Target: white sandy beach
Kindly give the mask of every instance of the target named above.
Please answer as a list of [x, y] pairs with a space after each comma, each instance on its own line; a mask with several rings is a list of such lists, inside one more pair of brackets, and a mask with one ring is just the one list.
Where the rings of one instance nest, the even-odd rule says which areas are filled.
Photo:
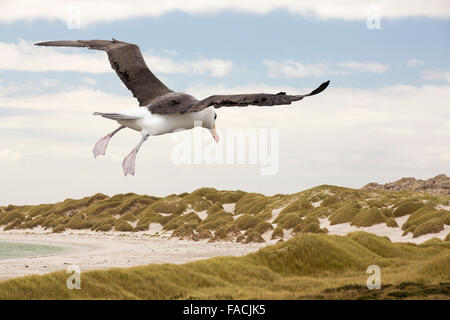
[[21, 276], [35, 274], [42, 274], [58, 270], [66, 270], [68, 265], [78, 265], [82, 272], [95, 269], [106, 269], [114, 267], [129, 267], [157, 263], [181, 263], [218, 256], [240, 256], [257, 250], [268, 243], [248, 244], [225, 242], [213, 242], [180, 240], [164, 236], [154, 237], [139, 233], [126, 234], [117, 232], [101, 233], [86, 231], [73, 231], [60, 234], [49, 233], [42, 230], [33, 229], [33, 233], [14, 230], [0, 232], [0, 241], [20, 242], [61, 246], [67, 248], [66, 252], [57, 255], [21, 258], [17, 259], [0, 260], [0, 280]]

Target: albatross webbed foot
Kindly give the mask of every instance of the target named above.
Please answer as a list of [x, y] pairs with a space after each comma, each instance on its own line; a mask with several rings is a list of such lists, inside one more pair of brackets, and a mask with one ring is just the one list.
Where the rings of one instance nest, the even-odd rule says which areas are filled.
[[99, 155], [104, 155], [110, 139], [111, 139], [112, 135], [113, 134], [109, 133], [98, 141], [95, 145], [93, 149], [94, 158], [95, 158]]
[[134, 176], [135, 172], [135, 163], [137, 151], [138, 150], [134, 149], [130, 152], [130, 154], [125, 157], [122, 164], [124, 175], [130, 174]]
[[105, 152], [108, 145], [109, 141], [116, 133], [126, 127], [122, 125], [112, 132], [108, 134], [99, 140], [95, 145], [93, 149], [94, 158], [95, 158], [99, 155], [105, 155]]

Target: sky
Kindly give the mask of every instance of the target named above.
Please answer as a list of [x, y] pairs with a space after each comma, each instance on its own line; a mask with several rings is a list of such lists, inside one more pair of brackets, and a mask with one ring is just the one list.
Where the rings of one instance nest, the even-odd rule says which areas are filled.
[[[450, 3], [446, 1], [329, 1], [251, 0], [229, 1], [96, 1], [18, 1], [0, 0], [0, 205], [45, 203], [86, 196], [101, 192], [109, 195], [131, 192], [161, 196], [192, 191], [201, 187], [242, 190], [267, 194], [292, 193], [323, 184], [328, 184], [358, 188], [372, 181], [383, 183], [409, 176], [425, 179], [441, 173], [450, 174]], [[149, 67], [171, 90], [186, 92], [201, 99], [213, 94], [250, 93], [257, 92], [299, 94], [306, 93], [326, 80], [331, 80], [330, 86], [321, 94], [287, 106], [215, 109], [218, 115], [217, 124], [223, 141], [216, 146], [206, 130], [199, 128], [181, 133], [151, 137], [138, 153], [135, 176], [123, 176], [121, 161], [140, 140], [139, 132], [124, 129], [111, 139], [105, 157], [94, 158], [91, 150], [97, 140], [117, 127], [116, 122], [91, 115], [94, 111], [114, 112], [139, 106], [137, 102], [112, 70], [105, 53], [81, 48], [54, 48], [33, 46], [38, 41], [112, 38], [138, 44]], [[248, 145], [244, 151], [258, 155], [256, 161], [240, 163], [180, 163], [174, 160], [174, 151], [182, 140], [200, 134], [203, 148], [216, 152], [232, 139], [233, 130], [249, 130], [259, 138], [255, 151]], [[270, 175], [261, 173], [268, 160], [274, 169]], [[266, 140], [272, 157], [265, 159], [263, 146]]]

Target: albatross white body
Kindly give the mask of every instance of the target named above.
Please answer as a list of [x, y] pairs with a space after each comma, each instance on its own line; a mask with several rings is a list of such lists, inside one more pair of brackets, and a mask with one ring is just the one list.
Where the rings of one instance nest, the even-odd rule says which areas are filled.
[[200, 126], [209, 129], [213, 127], [215, 113], [212, 106], [201, 111], [182, 114], [154, 114], [145, 107], [139, 107], [137, 108], [129, 109], [119, 112], [119, 114], [129, 117], [139, 117], [139, 119], [125, 120], [117, 120], [117, 122], [126, 127], [141, 132], [143, 135], [148, 134], [152, 136], [160, 135], [177, 131], [192, 129], [195, 126]]
[[181, 114], [179, 113], [160, 114], [151, 112], [147, 107], [140, 107], [124, 110], [118, 113], [103, 113], [97, 112], [93, 115], [100, 115], [103, 117], [117, 121], [121, 126], [112, 132], [100, 139], [95, 145], [93, 149], [94, 158], [100, 155], [104, 155], [110, 139], [119, 131], [124, 128], [129, 128], [138, 131], [142, 134], [142, 138], [138, 144], [124, 160], [122, 164], [125, 175], [130, 174], [134, 176], [136, 155], [142, 144], [151, 136], [155, 136], [185, 130], [191, 129], [197, 126], [209, 129], [216, 142], [218, 142], [219, 138], [215, 129], [215, 121], [216, 115], [212, 107], [206, 108], [200, 111]]

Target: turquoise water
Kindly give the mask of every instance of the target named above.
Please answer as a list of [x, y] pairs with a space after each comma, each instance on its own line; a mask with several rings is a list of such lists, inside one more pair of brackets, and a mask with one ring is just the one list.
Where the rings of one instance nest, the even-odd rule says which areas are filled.
[[0, 260], [12, 259], [26, 257], [36, 256], [51, 255], [64, 252], [66, 248], [55, 246], [50, 245], [34, 244], [25, 243], [3, 242], [0, 241]]

